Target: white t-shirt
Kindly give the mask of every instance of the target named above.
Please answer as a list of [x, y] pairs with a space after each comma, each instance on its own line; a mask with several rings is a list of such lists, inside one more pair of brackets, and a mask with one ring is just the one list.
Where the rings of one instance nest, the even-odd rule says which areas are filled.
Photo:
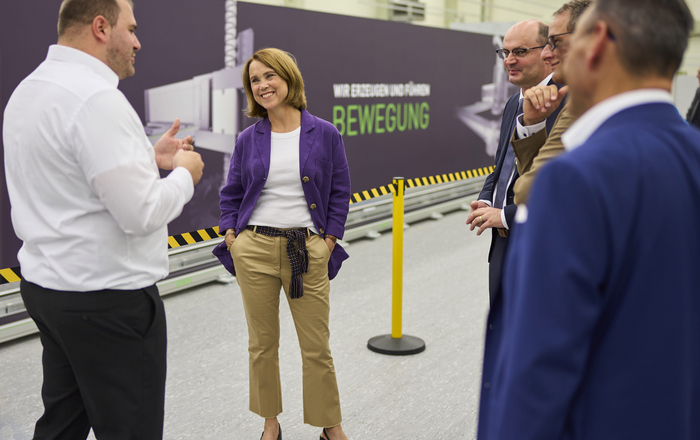
[[308, 227], [315, 231], [303, 191], [300, 174], [299, 153], [301, 126], [294, 131], [286, 133], [271, 133], [271, 144], [270, 167], [267, 179], [248, 223], [252, 225], [280, 228], [293, 228]]
[[54, 45], [49, 48], [46, 60], [18, 86], [12, 95], [5, 110], [3, 132], [6, 176], [14, 230], [23, 243], [18, 256], [24, 278], [43, 287], [56, 290], [85, 291], [108, 289], [137, 289], [151, 285], [168, 274], [167, 240], [167, 224], [181, 213], [184, 204], [194, 195], [192, 177], [185, 168], [176, 168], [164, 179], [160, 179], [153, 148], [146, 135], [139, 117], [122, 92], [117, 89], [118, 76], [102, 61], [82, 51], [64, 46]]

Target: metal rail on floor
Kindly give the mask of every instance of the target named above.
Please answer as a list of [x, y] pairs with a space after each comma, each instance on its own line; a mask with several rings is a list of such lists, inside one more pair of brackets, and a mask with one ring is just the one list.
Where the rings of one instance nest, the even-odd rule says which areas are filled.
[[[157, 283], [161, 296], [185, 290], [212, 281], [233, 279], [210, 251], [224, 238], [218, 238], [207, 241], [169, 249], [169, 265], [170, 275], [165, 279]], [[445, 213], [461, 209], [469, 209], [469, 203], [479, 192], [482, 187], [485, 176], [470, 179], [406, 189], [404, 222], [408, 224], [429, 218], [438, 219]], [[346, 226], [344, 243], [364, 237], [375, 238], [392, 227], [392, 193], [365, 201], [351, 204]], [[38, 332], [37, 328], [26, 312], [19, 290], [19, 282], [0, 285], [0, 344], [15, 339]]]

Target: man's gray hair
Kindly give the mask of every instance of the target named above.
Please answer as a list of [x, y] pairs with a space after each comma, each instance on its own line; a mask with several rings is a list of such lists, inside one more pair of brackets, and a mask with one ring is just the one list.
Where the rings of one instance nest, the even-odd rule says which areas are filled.
[[606, 22], [610, 28], [610, 38], [614, 40], [618, 49], [619, 59], [626, 70], [636, 76], [655, 74], [665, 78], [673, 78], [681, 64], [694, 24], [693, 16], [684, 0], [595, 0], [594, 5], [594, 18]]
[[544, 45], [547, 44], [548, 35], [549, 31], [549, 27], [546, 23], [542, 22], [539, 23], [537, 40], [538, 44]]
[[580, 17], [583, 13], [594, 0], [574, 0], [565, 4], [560, 8], [553, 14], [555, 17], [560, 15], [566, 12], [570, 13], [569, 21], [567, 25], [567, 32], [573, 32], [578, 21]]

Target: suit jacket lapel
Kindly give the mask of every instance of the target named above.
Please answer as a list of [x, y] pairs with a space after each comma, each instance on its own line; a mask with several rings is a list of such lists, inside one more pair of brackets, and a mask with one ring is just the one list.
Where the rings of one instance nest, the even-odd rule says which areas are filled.
[[315, 121], [312, 115], [305, 110], [301, 110], [301, 127], [299, 151], [299, 163], [301, 172], [305, 171], [306, 163], [313, 148], [316, 138], [314, 129], [315, 127]]
[[270, 166], [271, 144], [271, 127], [269, 119], [265, 118], [256, 125], [256, 131], [254, 139], [255, 141], [255, 148], [261, 161], [265, 171], [265, 178], [268, 177]]
[[[568, 94], [564, 96], [564, 97], [560, 103], [558, 109], [554, 111], [552, 115], [546, 119], [546, 131], [548, 136], [551, 131], [559, 113], [564, 107], [568, 98]], [[563, 85], [555, 83], [552, 78], [547, 85], [556, 85], [559, 90]]]
[[[495, 192], [497, 183], [502, 170], [507, 151], [509, 147], [510, 139], [514, 129], [515, 120], [519, 99], [519, 94], [511, 96], [504, 109], [504, 113], [502, 121], [501, 138], [499, 141], [498, 158], [497, 156], [496, 168], [499, 172], [494, 175], [494, 192]], [[510, 130], [504, 132], [503, 128], [506, 123]]]

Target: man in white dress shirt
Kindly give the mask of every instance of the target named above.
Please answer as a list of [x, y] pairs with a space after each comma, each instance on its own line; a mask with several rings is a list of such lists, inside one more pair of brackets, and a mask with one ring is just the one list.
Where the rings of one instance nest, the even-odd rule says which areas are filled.
[[[182, 212], [202, 174], [203, 165], [200, 155], [192, 151], [191, 138], [176, 139], [179, 121], [152, 147], [137, 114], [117, 86], [119, 81], [134, 74], [135, 53], [140, 49], [131, 0], [64, 0], [59, 13], [58, 44], [50, 46], [46, 60], [16, 88], [5, 109], [3, 134], [6, 173], [14, 230], [23, 243], [18, 255], [23, 277], [21, 292], [25, 305], [40, 331], [44, 377], [42, 396], [45, 412], [36, 424], [34, 439], [85, 439], [91, 428], [98, 439], [162, 439], [166, 361], [166, 331], [164, 310], [155, 283], [168, 274], [167, 224]], [[164, 179], [159, 176], [158, 167], [173, 171]]]

